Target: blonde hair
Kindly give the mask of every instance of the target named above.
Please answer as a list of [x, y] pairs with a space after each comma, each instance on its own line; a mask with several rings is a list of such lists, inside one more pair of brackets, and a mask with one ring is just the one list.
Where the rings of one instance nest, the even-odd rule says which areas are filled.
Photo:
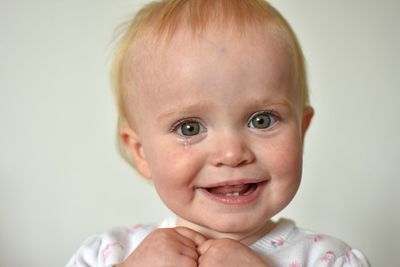
[[[301, 93], [302, 103], [303, 107], [309, 104], [307, 83], [304, 57], [300, 46], [296, 36], [289, 24], [277, 10], [264, 0], [162, 0], [152, 2], [143, 7], [134, 17], [133, 19], [124, 25], [123, 33], [120, 37], [116, 47], [111, 69], [111, 79], [113, 91], [116, 99], [118, 110], [118, 129], [128, 124], [127, 119], [127, 110], [124, 100], [124, 68], [128, 59], [134, 52], [135, 46], [139, 41], [147, 38], [162, 39], [167, 42], [174, 34], [178, 30], [183, 29], [187, 29], [193, 33], [205, 31], [209, 25], [221, 25], [225, 29], [230, 29], [235, 32], [241, 33], [247, 30], [264, 28], [266, 26], [273, 26], [288, 43], [292, 49], [295, 55], [298, 86]], [[119, 148], [122, 155], [130, 163], [132, 163], [123, 146], [120, 139], [118, 139]]]

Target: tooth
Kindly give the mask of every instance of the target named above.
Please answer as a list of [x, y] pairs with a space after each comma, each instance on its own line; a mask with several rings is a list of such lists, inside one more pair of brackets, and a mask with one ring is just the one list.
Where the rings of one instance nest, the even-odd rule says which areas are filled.
[[226, 196], [240, 196], [240, 193], [238, 192], [235, 192], [231, 193], [226, 193]]

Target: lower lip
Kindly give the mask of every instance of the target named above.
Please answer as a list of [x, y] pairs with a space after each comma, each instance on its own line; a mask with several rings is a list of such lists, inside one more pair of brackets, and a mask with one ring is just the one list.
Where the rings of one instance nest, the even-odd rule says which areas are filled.
[[209, 191], [203, 188], [199, 188], [204, 195], [212, 200], [223, 204], [230, 205], [245, 205], [251, 203], [257, 199], [258, 198], [265, 187], [267, 182], [265, 181], [257, 184], [257, 188], [250, 194], [249, 195], [233, 196], [219, 195], [210, 193]]

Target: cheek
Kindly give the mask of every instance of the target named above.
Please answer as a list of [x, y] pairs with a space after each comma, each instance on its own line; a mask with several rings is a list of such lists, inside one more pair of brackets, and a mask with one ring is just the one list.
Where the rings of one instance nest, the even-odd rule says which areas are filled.
[[199, 173], [204, 164], [202, 154], [189, 148], [175, 147], [174, 148], [170, 147], [167, 152], [165, 149], [163, 153], [158, 153], [151, 157], [151, 170], [153, 177], [153, 183], [160, 198], [168, 208], [177, 214], [180, 214], [184, 210], [186, 205], [192, 202], [194, 197], [194, 189], [197, 179]]
[[268, 169], [268, 171], [272, 177], [279, 181], [283, 183], [290, 183], [295, 182], [300, 179], [302, 166], [302, 156], [301, 141], [299, 136], [295, 135], [290, 135], [288, 136], [283, 136], [273, 142], [273, 144], [268, 144], [261, 153], [262, 153], [263, 161]]
[[275, 213], [287, 206], [295, 195], [299, 187], [301, 179], [302, 160], [302, 156], [300, 142], [298, 142], [296, 138], [283, 138], [283, 139], [266, 148], [263, 155], [264, 159], [263, 162], [270, 179], [269, 186], [266, 187], [265, 194], [268, 198], [268, 203], [274, 208], [274, 213]]
[[275, 164], [277, 167], [276, 171], [280, 173], [282, 177], [286, 177], [292, 179], [299, 178], [301, 172], [302, 162], [302, 158], [301, 149], [295, 144], [290, 145], [290, 143], [282, 145], [281, 150], [277, 152], [278, 156], [277, 155]]
[[163, 145], [161, 144], [153, 146], [153, 149], [146, 154], [147, 159], [152, 178], [156, 186], [162, 190], [161, 187], [168, 188], [172, 190], [181, 188], [190, 186], [194, 184], [196, 175], [201, 167], [203, 166], [203, 159], [202, 154], [192, 148], [176, 143], [178, 144]]
[[276, 196], [281, 202], [286, 204], [293, 198], [297, 191], [299, 187], [301, 179], [302, 165], [302, 155], [300, 142], [295, 141], [283, 143], [279, 152], [279, 157], [276, 158], [277, 161], [275, 162], [276, 166], [275, 173], [273, 173], [275, 179], [272, 183], [272, 189], [276, 192]]

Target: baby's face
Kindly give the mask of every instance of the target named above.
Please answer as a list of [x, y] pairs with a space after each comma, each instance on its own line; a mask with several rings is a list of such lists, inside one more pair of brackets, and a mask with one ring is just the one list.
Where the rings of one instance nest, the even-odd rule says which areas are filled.
[[291, 50], [281, 41], [269, 33], [241, 37], [228, 35], [222, 32], [208, 33], [196, 40], [178, 34], [168, 45], [154, 50], [150, 45], [151, 53], [145, 52], [133, 59], [136, 83], [132, 99], [127, 99], [130, 120], [134, 122], [134, 132], [124, 129], [123, 136], [140, 172], [153, 180], [155, 187], [164, 203], [179, 217], [179, 223], [207, 233], [214, 231], [235, 234], [243, 237], [262, 227], [270, 218], [286, 206], [296, 193], [300, 182], [302, 163], [302, 140], [307, 123], [303, 125], [310, 117], [310, 112], [303, 112], [300, 93], [296, 87], [294, 59]]

